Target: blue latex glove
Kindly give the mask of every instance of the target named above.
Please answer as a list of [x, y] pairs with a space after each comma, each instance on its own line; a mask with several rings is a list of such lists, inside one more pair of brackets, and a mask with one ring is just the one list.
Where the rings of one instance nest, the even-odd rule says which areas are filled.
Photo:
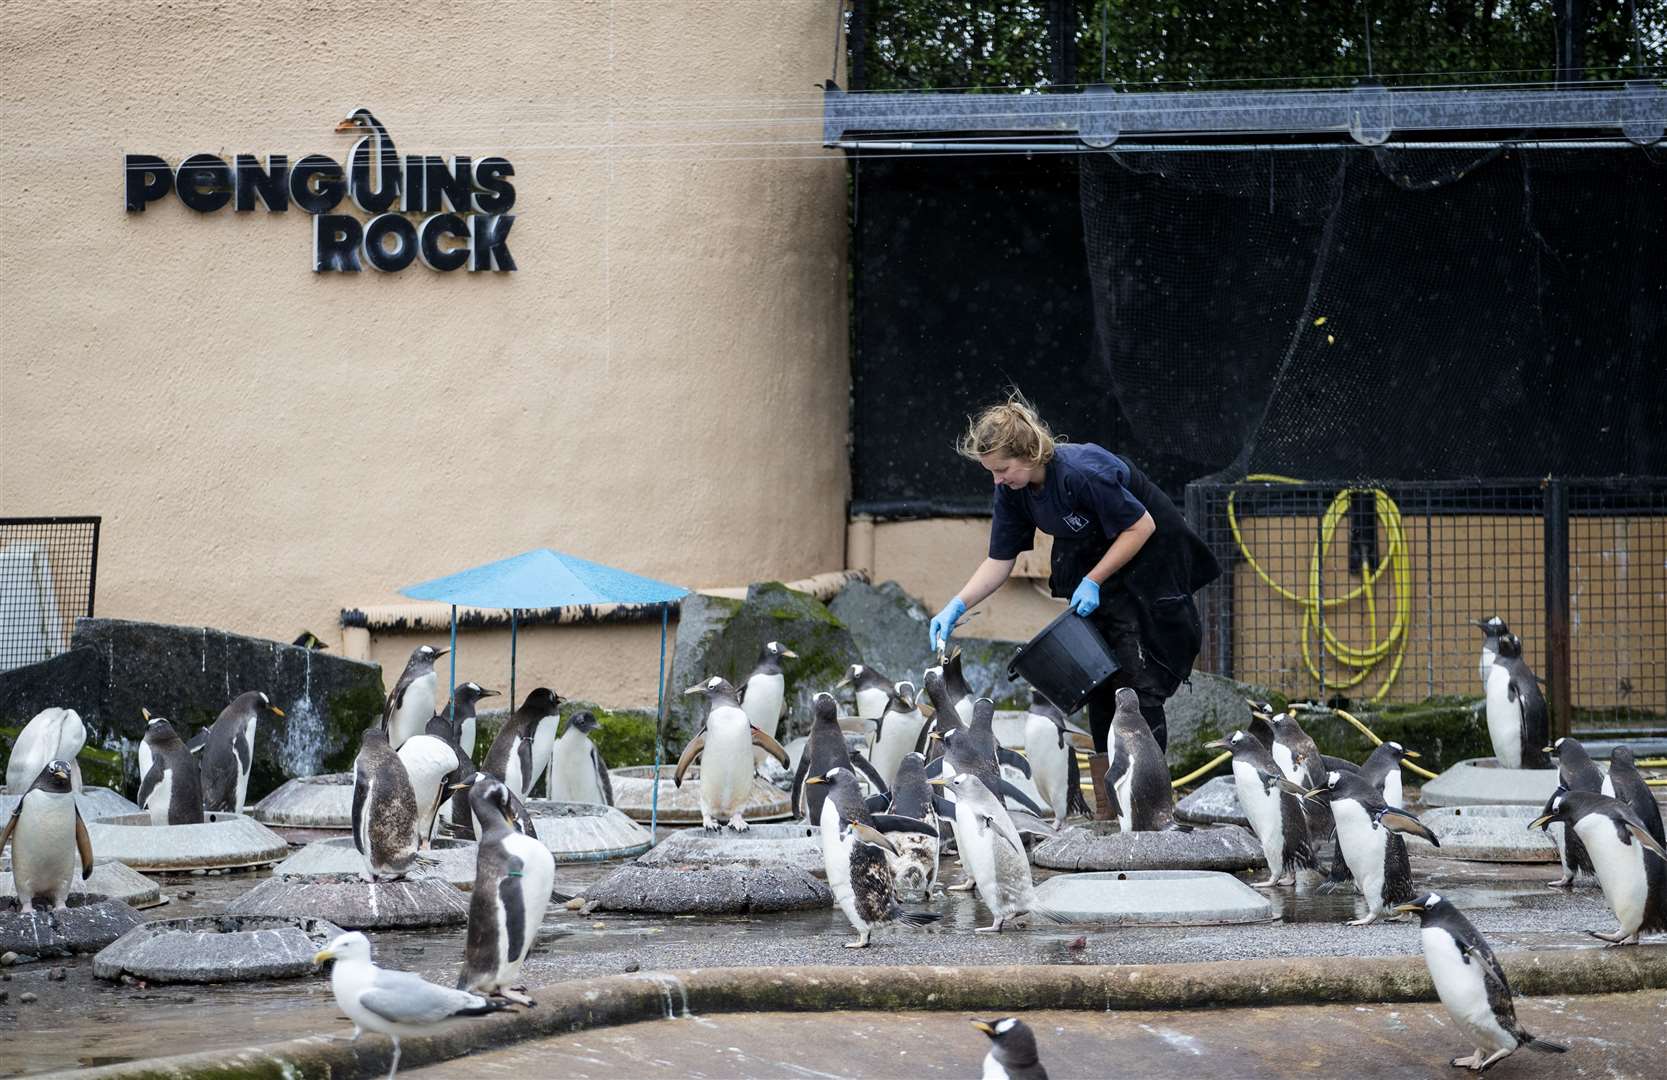
[[1075, 590], [1071, 598], [1070, 605], [1079, 615], [1086, 616], [1094, 612], [1100, 604], [1100, 585], [1090, 578], [1084, 577]]
[[957, 595], [931, 620], [929, 634], [929, 645], [934, 650], [938, 650], [946, 646], [954, 630], [956, 624], [967, 609], [963, 601]]

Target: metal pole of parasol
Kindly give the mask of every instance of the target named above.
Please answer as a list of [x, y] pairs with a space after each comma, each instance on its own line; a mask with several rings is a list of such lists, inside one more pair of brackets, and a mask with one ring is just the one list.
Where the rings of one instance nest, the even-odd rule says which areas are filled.
[[451, 676], [449, 687], [449, 718], [450, 724], [455, 731], [455, 692], [457, 668], [457, 608], [454, 603], [450, 609], [451, 618], [450, 635], [450, 660]]
[[511, 669], [510, 673], [508, 705], [512, 715], [516, 707], [515, 701], [516, 695], [515, 689], [516, 677], [518, 626], [518, 609], [511, 608], [512, 625], [511, 652]]
[[669, 611], [669, 602], [663, 602], [658, 687], [658, 698], [655, 745], [655, 763], [651, 796], [651, 845], [657, 836], [657, 810], [661, 768], [663, 759], [663, 728], [665, 720], [665, 660]]

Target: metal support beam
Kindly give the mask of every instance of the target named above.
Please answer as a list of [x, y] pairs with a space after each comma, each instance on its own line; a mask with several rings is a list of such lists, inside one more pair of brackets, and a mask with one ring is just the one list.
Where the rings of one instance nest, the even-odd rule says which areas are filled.
[[1571, 730], [1572, 675], [1571, 662], [1569, 497], [1564, 480], [1553, 478], [1546, 482], [1544, 497], [1544, 566], [1546, 637], [1546, 683], [1552, 740], [1569, 735]]

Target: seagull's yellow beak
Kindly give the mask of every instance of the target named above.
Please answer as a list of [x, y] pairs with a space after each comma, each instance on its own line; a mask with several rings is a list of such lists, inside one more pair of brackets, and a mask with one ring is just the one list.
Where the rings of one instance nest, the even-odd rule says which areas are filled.
[[313, 961], [314, 966], [320, 965], [326, 961], [334, 959], [334, 954], [330, 948], [326, 947], [315, 954]]

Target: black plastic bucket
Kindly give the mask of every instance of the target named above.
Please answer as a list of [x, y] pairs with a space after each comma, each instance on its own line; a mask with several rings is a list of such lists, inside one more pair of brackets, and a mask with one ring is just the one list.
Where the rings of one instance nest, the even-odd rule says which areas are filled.
[[1120, 668], [1111, 648], [1091, 621], [1068, 608], [1019, 650], [1007, 669], [1010, 678], [1022, 678], [1041, 691], [1065, 713], [1070, 714], [1081, 708], [1092, 691]]

